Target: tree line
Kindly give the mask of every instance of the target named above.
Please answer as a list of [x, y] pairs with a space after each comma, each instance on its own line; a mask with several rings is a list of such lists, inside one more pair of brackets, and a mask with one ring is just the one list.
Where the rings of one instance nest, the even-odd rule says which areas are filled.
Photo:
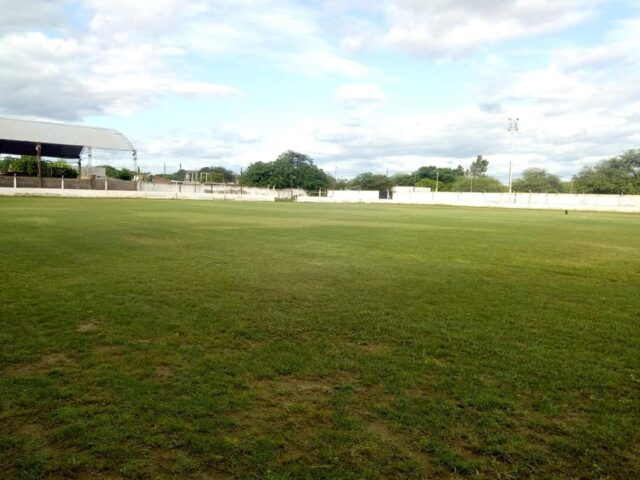
[[[334, 189], [370, 190], [387, 191], [396, 186], [430, 187], [432, 191], [467, 192], [506, 192], [509, 188], [494, 177], [487, 175], [489, 161], [480, 154], [466, 169], [461, 164], [454, 168], [449, 167], [423, 166], [411, 173], [399, 173], [391, 176], [369, 172], [362, 173], [351, 179], [338, 179], [334, 178], [315, 165], [309, 156], [293, 151], [287, 151], [271, 162], [255, 162], [248, 167], [242, 176], [242, 182], [247, 186], [286, 188], [299, 188], [311, 191]], [[640, 150], [629, 150], [622, 155], [601, 161], [593, 165], [585, 167], [569, 181], [563, 181], [557, 176], [542, 168], [528, 168], [512, 182], [512, 191], [523, 193], [586, 193], [609, 194], [640, 194]]]
[[[16, 174], [20, 176], [37, 176], [38, 172], [38, 166], [37, 157], [33, 156], [23, 156], [19, 157], [6, 157], [0, 160], [0, 172], [7, 174]], [[45, 177], [57, 177], [76, 178], [79, 172], [72, 166], [62, 160], [53, 161], [41, 160], [41, 174]]]
[[[22, 156], [20, 157], [6, 157], [0, 160], [0, 172], [7, 174], [15, 174], [19, 176], [37, 176], [38, 172], [38, 161], [36, 156]], [[78, 170], [73, 166], [63, 160], [50, 160], [40, 159], [42, 177], [52, 177], [59, 178], [64, 176], [66, 178], [78, 178]], [[119, 169], [109, 165], [101, 165], [99, 166], [105, 168], [106, 176], [113, 179], [132, 180], [136, 174], [134, 171], [126, 168]]]
[[[410, 173], [398, 173], [391, 176], [369, 172], [362, 173], [351, 179], [334, 178], [318, 167], [308, 155], [293, 151], [287, 151], [271, 162], [254, 162], [240, 175], [222, 166], [204, 167], [196, 172], [212, 183], [241, 183], [247, 186], [266, 187], [281, 189], [296, 188], [312, 191], [335, 189], [390, 191], [394, 186], [430, 187], [433, 191], [466, 192], [505, 192], [508, 188], [496, 178], [487, 175], [489, 161], [480, 154], [466, 169], [461, 165], [451, 167], [423, 166]], [[557, 176], [542, 168], [529, 168], [511, 183], [513, 192], [556, 193], [640, 194], [640, 149], [632, 149], [616, 157], [603, 160], [593, 165], [585, 167], [569, 181], [563, 181]], [[0, 173], [37, 176], [37, 160], [35, 156], [5, 157], [0, 162]], [[41, 160], [41, 167], [43, 176], [77, 178], [77, 170], [66, 162]], [[131, 181], [137, 173], [126, 168], [119, 169], [108, 165], [104, 165], [108, 177]], [[152, 176], [162, 177], [176, 181], [185, 181], [188, 171], [181, 169], [171, 174], [145, 174], [146, 179]]]

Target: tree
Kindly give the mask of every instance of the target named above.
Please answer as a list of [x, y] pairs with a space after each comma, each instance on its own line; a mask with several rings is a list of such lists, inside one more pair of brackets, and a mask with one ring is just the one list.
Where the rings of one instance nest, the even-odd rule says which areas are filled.
[[640, 194], [640, 150], [630, 150], [617, 157], [602, 161], [593, 166], [583, 168], [581, 172], [573, 178], [576, 191], [580, 193], [621, 194]]
[[[424, 187], [431, 188], [432, 192], [436, 190], [436, 180], [434, 180], [430, 178], [425, 178], [416, 182], [416, 187]], [[443, 184], [439, 184], [438, 187], [438, 191], [443, 185]]]
[[460, 178], [453, 183], [447, 186], [447, 190], [442, 191], [472, 192], [501, 192], [505, 191], [505, 188], [500, 181], [493, 177], [487, 176], [483, 176], [478, 178], [464, 177]]
[[482, 155], [478, 155], [476, 159], [471, 163], [469, 170], [469, 176], [473, 178], [483, 177], [486, 176], [487, 168], [488, 170], [489, 161], [483, 158]]
[[394, 186], [413, 186], [418, 179], [416, 175], [412, 174], [399, 173], [394, 175], [390, 178], [391, 182]]
[[370, 172], [366, 172], [357, 176], [349, 182], [349, 188], [361, 190], [375, 190], [385, 192], [392, 189], [393, 184], [390, 178], [385, 175], [374, 174]]
[[261, 187], [274, 186], [276, 182], [274, 178], [273, 166], [273, 162], [263, 162], [259, 161], [250, 165], [244, 172], [242, 176], [242, 181], [247, 185]]
[[200, 173], [208, 173], [210, 178], [212, 182], [225, 183], [232, 183], [235, 178], [235, 173], [221, 166], [216, 166], [212, 167], [204, 167], [199, 170]]
[[518, 192], [524, 192], [545, 193], [549, 192], [554, 193], [559, 193], [564, 191], [562, 182], [558, 176], [548, 173], [544, 168], [529, 168], [524, 171], [521, 177], [513, 182], [512, 189]]
[[106, 176], [110, 178], [124, 180], [132, 180], [136, 174], [135, 172], [126, 168], [119, 169], [110, 165], [101, 165], [101, 167], [105, 168]]
[[278, 188], [300, 188], [310, 191], [329, 188], [332, 182], [331, 178], [314, 164], [312, 159], [306, 155], [292, 151], [288, 151], [280, 155], [274, 162], [256, 162], [250, 165], [245, 171], [242, 178], [246, 185], [262, 187], [270, 186]]
[[434, 166], [425, 166], [421, 167], [414, 173], [419, 181], [420, 180], [427, 178], [434, 180], [438, 179], [439, 183], [449, 184], [454, 182], [465, 175], [464, 168], [460, 165], [455, 169], [446, 167], [442, 168]]
[[334, 179], [334, 184], [333, 182], [332, 186], [335, 185], [335, 189], [338, 190], [343, 190], [348, 189], [350, 184], [350, 180], [343, 178], [337, 178], [339, 179]]
[[[22, 176], [37, 176], [37, 157], [33, 156], [23, 156], [19, 157], [6, 157], [0, 164], [0, 171], [11, 174], [12, 173]], [[64, 176], [67, 178], [76, 178], [78, 174], [77, 170], [66, 162], [62, 160], [54, 161], [41, 160], [41, 169], [43, 177], [59, 177]]]

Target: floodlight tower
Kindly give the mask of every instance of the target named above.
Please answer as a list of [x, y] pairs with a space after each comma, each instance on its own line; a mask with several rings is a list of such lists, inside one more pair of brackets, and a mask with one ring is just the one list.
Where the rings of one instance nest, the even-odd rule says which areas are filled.
[[[509, 117], [508, 120], [508, 126], [507, 130], [511, 135], [511, 144], [512, 148], [511, 149], [513, 154], [513, 148], [515, 136], [519, 131], [519, 118], [515, 118]], [[510, 155], [509, 162], [508, 185], [508, 189], [509, 193], [512, 193], [512, 159]]]

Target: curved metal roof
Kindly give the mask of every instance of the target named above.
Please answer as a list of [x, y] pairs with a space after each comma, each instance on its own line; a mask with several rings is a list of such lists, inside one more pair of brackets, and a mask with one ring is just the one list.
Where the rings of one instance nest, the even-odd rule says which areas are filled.
[[134, 147], [126, 137], [116, 130], [94, 127], [39, 121], [0, 118], [0, 153], [23, 155], [35, 155], [35, 144], [40, 143], [42, 147], [42, 156], [46, 156], [62, 158], [79, 158], [82, 147], [89, 147], [98, 149], [135, 151]]

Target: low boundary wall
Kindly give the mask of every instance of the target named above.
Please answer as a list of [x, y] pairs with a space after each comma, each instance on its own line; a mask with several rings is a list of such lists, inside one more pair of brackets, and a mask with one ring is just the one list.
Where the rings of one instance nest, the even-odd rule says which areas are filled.
[[[42, 185], [44, 189], [87, 190], [115, 190], [136, 191], [138, 187], [136, 182], [117, 179], [94, 179], [64, 178], [42, 177]], [[39, 188], [39, 181], [37, 177], [8, 176], [0, 175], [0, 188], [16, 188], [20, 189]]]
[[[404, 195], [396, 197], [392, 200], [382, 199], [378, 200], [360, 199], [355, 202], [362, 203], [437, 205], [481, 207], [570, 210], [623, 212], [640, 213], [640, 195], [614, 195], [580, 194], [499, 193], [415, 192], [412, 196]], [[296, 201], [308, 203], [344, 203], [353, 201], [343, 199], [326, 197], [300, 197]]]
[[[297, 197], [298, 203], [356, 203], [402, 205], [435, 205], [508, 208], [622, 212], [631, 213], [640, 213], [640, 195], [553, 194], [516, 193], [466, 193], [446, 192], [416, 193], [409, 198], [397, 198], [392, 200], [367, 198], [352, 199], [310, 196]], [[139, 198], [162, 199], [218, 200], [273, 202], [281, 197], [276, 189], [270, 195], [246, 193], [204, 193], [148, 191], [102, 190], [46, 188], [0, 188], [0, 196], [37, 196], [91, 198]]]
[[157, 199], [206, 200], [212, 201], [219, 200], [252, 201], [273, 202], [276, 198], [273, 196], [242, 194], [215, 194], [205, 193], [171, 192], [135, 191], [113, 190], [77, 190], [41, 188], [0, 188], [0, 196], [31, 196], [85, 198], [138, 198]]

